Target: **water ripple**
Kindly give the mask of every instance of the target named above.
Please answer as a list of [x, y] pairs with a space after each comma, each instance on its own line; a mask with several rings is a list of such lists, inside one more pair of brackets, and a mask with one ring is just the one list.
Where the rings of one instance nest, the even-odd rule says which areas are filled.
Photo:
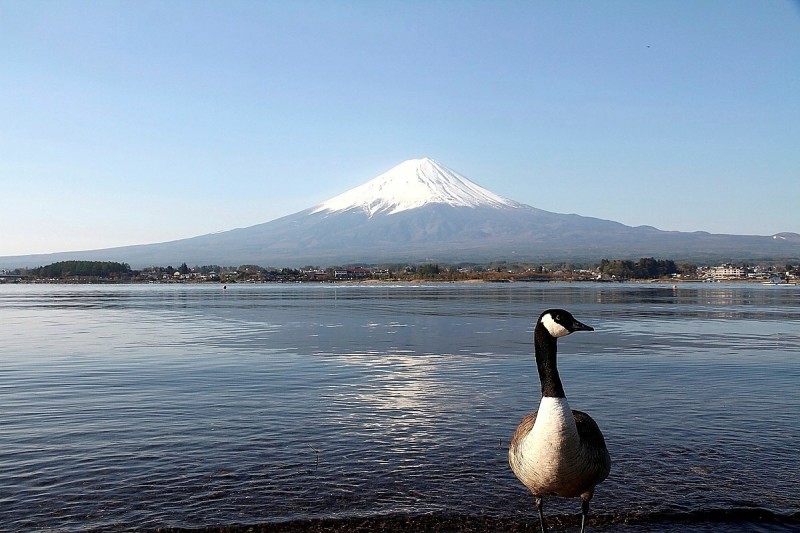
[[[493, 525], [502, 531], [535, 526], [532, 500], [507, 467], [506, 444], [518, 420], [538, 403], [538, 385], [532, 353], [532, 322], [543, 307], [568, 307], [597, 331], [564, 339], [559, 355], [560, 371], [573, 406], [591, 413], [604, 430], [615, 464], [610, 477], [595, 493], [593, 524], [600, 530], [627, 522], [626, 531], [658, 531], [658, 524], [718, 524], [728, 516], [741, 516], [752, 530], [779, 531], [800, 512], [793, 490], [797, 475], [800, 364], [800, 299], [796, 290], [771, 291], [769, 287], [672, 287], [568, 284], [507, 284], [503, 286], [446, 285], [390, 286], [232, 286], [223, 292], [216, 286], [0, 286], [0, 407], [4, 429], [0, 437], [0, 528], [13, 531], [188, 528], [260, 523], [308, 531], [313, 518], [343, 530], [363, 522], [387, 529], [434, 520], [457, 529]], [[574, 501], [552, 500], [547, 505], [554, 524], [574, 526], [580, 506]]]

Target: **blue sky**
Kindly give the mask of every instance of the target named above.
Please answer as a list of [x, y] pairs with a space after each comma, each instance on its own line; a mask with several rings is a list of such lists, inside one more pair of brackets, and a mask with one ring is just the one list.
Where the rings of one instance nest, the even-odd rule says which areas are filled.
[[302, 210], [367, 181], [406, 159], [429, 156], [496, 193], [539, 208], [673, 230], [766, 235], [781, 231], [800, 232], [800, 3], [788, 1], [484, 1], [300, 1], [284, 2], [142, 1], [0, 1], [0, 255], [78, 250], [171, 240], [260, 223]]

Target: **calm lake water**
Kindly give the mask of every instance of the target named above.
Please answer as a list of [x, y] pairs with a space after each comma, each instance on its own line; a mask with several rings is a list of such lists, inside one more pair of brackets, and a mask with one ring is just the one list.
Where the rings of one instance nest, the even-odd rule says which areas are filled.
[[[90, 286], [0, 285], [0, 531], [142, 530], [260, 525], [265, 529], [327, 527], [332, 529], [537, 530], [534, 501], [507, 466], [507, 444], [521, 416], [538, 407], [539, 387], [532, 351], [533, 322], [544, 308], [564, 307], [597, 331], [572, 335], [559, 342], [559, 368], [572, 407], [589, 412], [603, 429], [614, 464], [611, 475], [595, 492], [590, 523], [593, 531], [796, 531], [800, 522], [800, 287], [706, 284], [515, 284], [343, 285], [138, 285]], [[544, 510], [555, 530], [578, 530], [580, 501], [548, 499]]]

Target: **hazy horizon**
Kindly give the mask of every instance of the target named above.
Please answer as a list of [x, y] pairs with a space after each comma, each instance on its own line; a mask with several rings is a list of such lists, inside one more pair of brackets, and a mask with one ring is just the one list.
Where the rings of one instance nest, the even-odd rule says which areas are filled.
[[494, 193], [540, 209], [668, 230], [753, 235], [800, 232], [800, 152], [796, 148], [800, 139], [800, 9], [797, 2], [653, 3], [621, 1], [611, 4], [559, 3], [368, 3], [302, 1], [289, 3], [155, 2], [128, 3], [0, 1], [0, 79], [7, 90], [0, 104], [0, 172], [5, 186], [0, 199], [0, 256], [17, 256], [165, 242], [264, 223], [304, 210], [360, 185], [405, 160], [429, 156]]

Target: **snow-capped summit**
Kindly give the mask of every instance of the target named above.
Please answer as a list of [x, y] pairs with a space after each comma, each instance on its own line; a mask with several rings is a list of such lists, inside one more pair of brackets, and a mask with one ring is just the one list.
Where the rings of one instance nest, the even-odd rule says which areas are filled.
[[481, 206], [518, 208], [524, 205], [503, 197], [483, 188], [454, 171], [429, 158], [407, 160], [364, 184], [335, 197], [313, 208], [312, 213], [325, 211], [332, 212], [340, 212], [357, 209], [363, 210], [371, 217], [377, 213], [392, 214], [421, 207], [427, 204], [442, 204], [458, 207], [477, 207]]
[[617, 222], [572, 214], [555, 213], [510, 200], [485, 189], [428, 158], [407, 161], [366, 183], [316, 206], [262, 224], [175, 241], [102, 250], [0, 258], [0, 268], [15, 268], [79, 259], [125, 262], [137, 266], [183, 262], [194, 264], [329, 265], [449, 262], [486, 262], [500, 260], [547, 262], [579, 261], [584, 262], [605, 257], [682, 257], [703, 262], [727, 260], [731, 257], [800, 257], [800, 233], [778, 233], [771, 236], [720, 235], [701, 232], [686, 233], [660, 230], [647, 226], [631, 227]]

